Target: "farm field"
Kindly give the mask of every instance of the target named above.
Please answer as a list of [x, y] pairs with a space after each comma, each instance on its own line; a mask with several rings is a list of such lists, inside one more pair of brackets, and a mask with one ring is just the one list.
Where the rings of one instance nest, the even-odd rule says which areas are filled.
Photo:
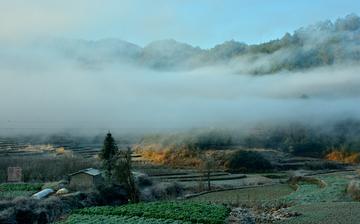
[[0, 191], [0, 200], [11, 200], [18, 197], [29, 197], [35, 193], [37, 192], [35, 191]]
[[66, 150], [71, 150], [75, 155], [79, 155], [87, 158], [97, 155], [101, 148], [101, 143], [94, 143], [85, 141], [81, 141], [77, 139], [57, 140], [50, 140], [46, 141], [30, 138], [26, 139], [22, 138], [10, 137], [0, 137], [0, 156], [48, 156], [59, 148], [62, 148]]
[[[78, 210], [75, 210], [71, 216], [67, 220], [61, 223], [85, 223], [83, 224], [93, 223], [94, 219], [108, 220], [113, 220], [125, 223], [197, 223], [222, 224], [229, 214], [230, 210], [222, 205], [216, 205], [177, 201], [179, 202], [169, 201], [164, 202], [156, 202], [133, 204], [121, 206], [114, 206], [116, 207], [109, 206], [91, 207]], [[130, 218], [134, 218], [132, 222], [124, 222]], [[93, 216], [93, 220], [90, 216]]]
[[22, 183], [24, 184], [0, 184], [0, 200], [9, 200], [14, 199], [14, 198], [23, 196], [24, 197], [28, 197], [40, 190], [42, 186], [42, 184], [36, 183], [32, 184], [26, 183]]
[[[269, 178], [264, 177], [260, 175], [256, 175], [248, 174], [245, 175], [241, 174], [227, 174], [226, 176], [214, 177], [211, 178], [211, 184], [212, 188], [217, 189], [229, 189], [247, 186], [254, 186], [266, 184], [270, 184], [278, 180], [273, 180]], [[196, 188], [199, 186], [199, 182], [201, 181], [205, 184], [205, 178], [190, 178], [183, 181], [179, 181], [175, 179], [171, 179], [163, 180], [161, 181], [170, 182], [177, 182], [186, 188]]]
[[[230, 211], [225, 206], [244, 205], [248, 207], [255, 207], [278, 205], [272, 201], [292, 205], [287, 210], [300, 213], [300, 216], [277, 222], [282, 224], [287, 223], [293, 224], [302, 223], [321, 223], [326, 217], [343, 210], [348, 210], [347, 216], [342, 223], [353, 223], [357, 216], [352, 215], [353, 210], [359, 209], [359, 204], [352, 202], [346, 195], [344, 190], [349, 180], [348, 176], [355, 175], [350, 172], [315, 175], [315, 171], [308, 171], [299, 175], [313, 174], [315, 178], [323, 180], [326, 184], [324, 188], [304, 182], [299, 182], [299, 188], [295, 191], [286, 184], [282, 184], [288, 179], [289, 173], [285, 172], [234, 174], [219, 170], [211, 173], [211, 189], [222, 189], [245, 188], [208, 193], [181, 201], [171, 202], [141, 203], [136, 205], [93, 207], [74, 211], [60, 224], [71, 224], [114, 223], [161, 224], [165, 223], [172, 224], [208, 223], [213, 224], [224, 223]], [[196, 169], [186, 168], [175, 168], [158, 165], [148, 164], [134, 160], [135, 171], [147, 173], [153, 182], [177, 182], [186, 192], [197, 192], [201, 183], [207, 185], [203, 174]], [[20, 196], [29, 197], [41, 188], [41, 184], [1, 184], [0, 189], [0, 200], [10, 200]], [[14, 155], [25, 155], [37, 153], [25, 145], [9, 146], [5, 144], [7, 148], [4, 152]], [[74, 154], [88, 157], [91, 153], [87, 148], [80, 145], [72, 146]], [[339, 223], [335, 217], [323, 223]], [[254, 211], [254, 215], [260, 214]], [[43, 151], [48, 151], [46, 147]]]
[[272, 201], [283, 197], [292, 193], [293, 189], [286, 184], [277, 184], [277, 185], [254, 187], [242, 189], [231, 190], [216, 192], [205, 194], [189, 199], [190, 201], [203, 202], [223, 203], [230, 204], [237, 203], [235, 204], [254, 203], [258, 203]]
[[292, 194], [286, 197], [287, 200], [294, 202], [298, 204], [304, 204], [322, 202], [351, 201], [346, 195], [345, 189], [349, 181], [344, 175], [338, 174], [329, 174], [327, 175], [319, 175], [314, 177], [324, 181], [326, 184], [326, 186], [322, 188], [317, 185], [313, 184], [305, 183], [300, 183], [299, 188]]
[[66, 221], [60, 222], [55, 223], [58, 224], [191, 224], [191, 222], [181, 221], [180, 220], [162, 219], [148, 218], [138, 217], [134, 216], [134, 217], [125, 216], [105, 215], [90, 215], [72, 214]]
[[[345, 190], [350, 178], [355, 174], [352, 172], [341, 172], [337, 173], [315, 175], [314, 177], [325, 182], [325, 186], [321, 187], [315, 184], [304, 182], [299, 182], [296, 192], [286, 184], [281, 184], [243, 189], [222, 191], [205, 194], [188, 199], [189, 201], [204, 202], [209, 202], [221, 204], [225, 203], [250, 206], [253, 205], [267, 204], [267, 202], [274, 202], [278, 201], [290, 205], [286, 210], [290, 212], [295, 212], [301, 215], [275, 222], [277, 224], [299, 224], [305, 223], [310, 224], [341, 223], [348, 224], [357, 223], [360, 218], [358, 212], [360, 208], [360, 202], [355, 202], [346, 194]], [[342, 214], [340, 217], [338, 214]]]
[[[158, 179], [163, 180], [161, 179], [168, 180], [175, 179], [175, 180], [179, 179], [196, 178], [203, 177], [203, 174], [195, 171], [191, 171], [193, 172], [173, 173], [169, 172], [167, 173], [152, 175], [152, 178]], [[212, 172], [210, 175], [211, 179], [213, 177], [221, 177], [229, 175], [229, 173], [225, 172]]]
[[[162, 181], [175, 181], [182, 182], [197, 181], [201, 181], [205, 180], [204, 174], [200, 173], [196, 173], [184, 175], [178, 175], [164, 176], [160, 176], [154, 177], [151, 179]], [[222, 172], [224, 173], [214, 173], [210, 175], [210, 179], [211, 181], [226, 180], [236, 180], [244, 178], [246, 178], [246, 175], [242, 174], [233, 174]]]
[[[261, 174], [234, 174], [227, 172], [221, 171], [217, 171], [210, 174], [211, 187], [214, 189], [228, 189], [241, 187], [246, 186], [255, 186], [259, 185], [275, 183], [279, 182], [279, 178], [274, 178], [274, 179], [266, 177]], [[197, 170], [187, 170], [171, 169], [150, 169], [150, 171], [146, 170], [142, 171], [149, 175], [151, 179], [155, 181], [166, 182], [176, 182], [183, 186], [184, 188], [189, 189], [196, 189], [199, 187], [199, 183], [206, 183], [206, 178], [203, 173], [202, 173]]]
[[358, 212], [360, 208], [360, 202], [353, 202], [351, 198], [347, 196], [345, 190], [346, 186], [349, 181], [347, 177], [353, 174], [350, 172], [345, 173], [341, 172], [339, 173], [320, 175], [314, 176], [317, 178], [325, 182], [326, 186], [322, 188], [314, 184], [304, 183], [300, 183], [298, 190], [284, 198], [297, 204], [289, 209], [291, 211], [300, 213], [302, 215], [285, 220], [276, 222], [278, 224], [298, 224], [302, 223], [313, 224], [334, 224], [338, 223], [345, 224], [349, 224], [358, 223], [360, 216]]
[[303, 214], [297, 217], [288, 219], [281, 221], [276, 222], [276, 224], [338, 224], [352, 224], [359, 223], [360, 217], [360, 212], [359, 214], [360, 206], [360, 202], [327, 202], [325, 203], [315, 203], [304, 205], [294, 206], [289, 210], [295, 211]]

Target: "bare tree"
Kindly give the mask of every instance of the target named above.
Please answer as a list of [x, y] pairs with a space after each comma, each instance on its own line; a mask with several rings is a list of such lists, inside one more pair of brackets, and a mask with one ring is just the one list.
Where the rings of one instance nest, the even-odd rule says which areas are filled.
[[120, 150], [117, 155], [116, 159], [115, 168], [115, 177], [117, 181], [124, 185], [129, 195], [130, 201], [134, 203], [140, 202], [139, 201], [138, 191], [135, 184], [135, 182], [134, 177], [132, 171], [132, 167], [131, 150], [129, 146], [126, 150]]
[[211, 173], [214, 172], [216, 164], [214, 158], [213, 158], [209, 155], [204, 155], [202, 158], [202, 166], [201, 168], [204, 174], [207, 184], [207, 190], [210, 191], [211, 189]]

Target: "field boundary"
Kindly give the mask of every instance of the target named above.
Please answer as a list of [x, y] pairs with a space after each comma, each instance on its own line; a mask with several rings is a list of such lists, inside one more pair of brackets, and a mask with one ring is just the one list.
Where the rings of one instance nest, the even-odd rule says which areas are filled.
[[271, 186], [279, 184], [280, 183], [269, 183], [267, 184], [258, 185], [248, 186], [244, 186], [232, 188], [222, 189], [218, 189], [209, 191], [205, 191], [198, 193], [186, 195], [179, 199], [188, 199], [203, 195], [216, 192], [220, 192], [227, 191], [243, 189], [256, 188], [268, 186]]
[[356, 171], [356, 169], [352, 168], [347, 168], [343, 169], [337, 169], [320, 172], [317, 172], [313, 173], [305, 174], [302, 176], [314, 176], [318, 175], [329, 174], [341, 172], [349, 172]]

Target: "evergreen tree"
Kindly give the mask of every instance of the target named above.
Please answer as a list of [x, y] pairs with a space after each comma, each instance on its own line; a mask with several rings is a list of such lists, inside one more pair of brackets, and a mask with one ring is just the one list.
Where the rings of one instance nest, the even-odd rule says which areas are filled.
[[102, 161], [103, 168], [104, 168], [107, 181], [110, 182], [112, 181], [112, 173], [113, 171], [116, 158], [115, 157], [118, 151], [118, 148], [115, 141], [110, 132], [109, 132], [106, 137], [104, 141], [102, 149], [99, 155], [99, 156]]

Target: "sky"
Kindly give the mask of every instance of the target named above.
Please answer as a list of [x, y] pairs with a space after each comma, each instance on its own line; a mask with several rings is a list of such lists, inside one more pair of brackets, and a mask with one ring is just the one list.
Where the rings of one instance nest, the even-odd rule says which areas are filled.
[[315, 22], [329, 19], [333, 20], [351, 13], [360, 14], [360, 0], [304, 0], [300, 1], [280, 0], [155, 0], [66, 0], [58, 1], [36, 0], [29, 1], [21, 0], [0, 0], [0, 39], [14, 42], [35, 39], [50, 37], [95, 40], [107, 38], [117, 38], [143, 46], [153, 41], [171, 38], [207, 49], [227, 40], [235, 40], [247, 43], [259, 43], [278, 38], [286, 33]]

